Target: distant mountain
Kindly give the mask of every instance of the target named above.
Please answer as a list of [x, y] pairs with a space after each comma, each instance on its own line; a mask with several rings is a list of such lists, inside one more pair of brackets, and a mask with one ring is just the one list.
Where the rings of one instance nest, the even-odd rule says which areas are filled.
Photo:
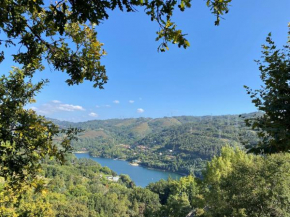
[[204, 167], [206, 162], [219, 153], [222, 146], [226, 145], [235, 146], [241, 146], [241, 142], [252, 143], [256, 143], [258, 140], [255, 132], [245, 127], [243, 117], [252, 117], [261, 115], [261, 113], [249, 113], [251, 114], [234, 115], [212, 116], [200, 116], [202, 117], [188, 116], [168, 117], [155, 119], [149, 118], [141, 118], [98, 120], [76, 123], [54, 120], [52, 121], [62, 127], [76, 127], [85, 130], [79, 136], [79, 140], [72, 143], [76, 151], [88, 151], [94, 156], [98, 156], [110, 158], [121, 158], [132, 161], [135, 160], [144, 166], [157, 168], [186, 174], [193, 173], [200, 176], [200, 172]]
[[144, 137], [149, 134], [153, 132], [159, 132], [165, 128], [172, 126], [181, 125], [182, 123], [175, 118], [160, 118], [156, 119], [148, 118], [132, 118], [128, 119], [119, 119], [97, 120], [76, 123], [51, 119], [50, 120], [61, 127], [78, 127], [86, 131], [80, 134], [80, 138], [95, 138], [114, 139], [120, 142], [132, 142]]

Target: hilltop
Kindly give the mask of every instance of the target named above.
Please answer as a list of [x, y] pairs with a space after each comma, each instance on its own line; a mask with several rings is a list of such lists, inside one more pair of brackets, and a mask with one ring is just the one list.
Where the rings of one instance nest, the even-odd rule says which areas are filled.
[[97, 120], [75, 123], [63, 121], [52, 120], [61, 127], [65, 128], [70, 126], [80, 128], [84, 130], [78, 137], [78, 141], [72, 142], [75, 151], [88, 151], [91, 155], [109, 158], [117, 158], [137, 162], [143, 166], [167, 170], [184, 174], [194, 173], [199, 176], [201, 171], [204, 167], [206, 162], [219, 153], [222, 147], [226, 145], [235, 146], [240, 146], [244, 142], [253, 143], [257, 142], [256, 132], [248, 129], [244, 124], [243, 117], [249, 117], [261, 114], [259, 113], [249, 113], [251, 114], [212, 116], [184, 116], [157, 118], [141, 118], [119, 119]]

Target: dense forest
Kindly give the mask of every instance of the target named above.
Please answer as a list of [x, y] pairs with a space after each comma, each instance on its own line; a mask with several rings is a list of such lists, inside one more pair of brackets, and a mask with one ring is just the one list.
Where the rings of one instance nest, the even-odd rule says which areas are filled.
[[[203, 180], [189, 176], [183, 177], [179, 180], [163, 180], [150, 184], [145, 188], [136, 187], [128, 176], [120, 174], [118, 180], [111, 180], [110, 177], [118, 175], [106, 167], [102, 167], [94, 161], [87, 159], [77, 159], [72, 155], [68, 155], [66, 164], [61, 166], [53, 160], [44, 160], [43, 169], [38, 176], [38, 181], [42, 184], [33, 184], [24, 188], [20, 196], [11, 191], [2, 180], [0, 187], [1, 191], [0, 200], [2, 205], [0, 210], [1, 216], [39, 216], [48, 217], [52, 216], [65, 217], [155, 217], [232, 216], [290, 216], [290, 209], [289, 205], [290, 193], [289, 189], [290, 181], [289, 177], [290, 169], [290, 154], [276, 154], [266, 157], [247, 154], [243, 151], [224, 146], [219, 157], [215, 157], [206, 167]], [[255, 179], [255, 182], [249, 181]]]
[[75, 127], [85, 130], [78, 135], [78, 140], [71, 142], [75, 151], [87, 151], [93, 156], [98, 156], [108, 158], [116, 158], [125, 159], [132, 162], [136, 162], [143, 166], [161, 169], [184, 174], [194, 174], [201, 177], [201, 171], [205, 168], [206, 162], [216, 155], [220, 153], [221, 147], [227, 145], [241, 147], [242, 142], [257, 143], [258, 139], [256, 135], [256, 132], [245, 126], [244, 118], [251, 117], [258, 117], [262, 113], [250, 113], [252, 114], [216, 116], [207, 116], [197, 117], [191, 116], [169, 117], [154, 119], [149, 118], [125, 119], [97, 120], [79, 123], [62, 122], [55, 120], [53, 121], [61, 127]]

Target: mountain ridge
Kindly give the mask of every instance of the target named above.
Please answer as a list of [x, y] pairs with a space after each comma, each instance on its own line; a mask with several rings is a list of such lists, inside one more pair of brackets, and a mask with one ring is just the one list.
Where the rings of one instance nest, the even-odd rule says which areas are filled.
[[[258, 142], [256, 133], [245, 126], [243, 117], [253, 117], [262, 114], [257, 112], [239, 115], [203, 116], [179, 116], [160, 118], [137, 118], [119, 119], [97, 120], [75, 123], [64, 121], [52, 120], [61, 127], [76, 127], [84, 130], [78, 137], [78, 141], [73, 141], [72, 145], [75, 151], [87, 151], [93, 156], [124, 159], [130, 161], [137, 161], [140, 165], [185, 174], [194, 173], [199, 176], [209, 160], [220, 152], [221, 148], [226, 145], [242, 147], [242, 143], [248, 142], [253, 143]], [[240, 138], [247, 138], [248, 141], [243, 140]]]

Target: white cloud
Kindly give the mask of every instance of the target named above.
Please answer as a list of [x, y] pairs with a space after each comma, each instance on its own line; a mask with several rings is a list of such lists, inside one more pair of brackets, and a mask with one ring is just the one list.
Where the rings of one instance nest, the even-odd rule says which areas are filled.
[[100, 108], [100, 106], [98, 105], [95, 106], [96, 108]]
[[94, 117], [98, 117], [98, 114], [93, 112], [92, 112], [88, 114], [90, 115], [88, 116]]
[[31, 108], [39, 113], [44, 114], [51, 114], [53, 113], [65, 111], [66, 112], [81, 111], [85, 111], [85, 110], [82, 106], [78, 105], [68, 104], [61, 103], [61, 102], [57, 100], [54, 100], [47, 103], [43, 104], [37, 108], [38, 107], [31, 107]]
[[121, 102], [118, 100], [114, 100], [113, 103], [118, 104]]
[[141, 108], [138, 108], [137, 111], [137, 113], [143, 113], [145, 110]]
[[55, 103], [62, 103], [58, 100], [53, 100], [50, 102]]
[[85, 110], [82, 106], [69, 104], [59, 104], [59, 106], [55, 108], [59, 109], [57, 110], [66, 111], [75, 111], [80, 110], [78, 111], [83, 111]]
[[132, 103], [130, 104], [134, 103], [134, 100], [129, 100], [129, 103]]
[[108, 105], [104, 105], [104, 107], [110, 108], [112, 106]]

